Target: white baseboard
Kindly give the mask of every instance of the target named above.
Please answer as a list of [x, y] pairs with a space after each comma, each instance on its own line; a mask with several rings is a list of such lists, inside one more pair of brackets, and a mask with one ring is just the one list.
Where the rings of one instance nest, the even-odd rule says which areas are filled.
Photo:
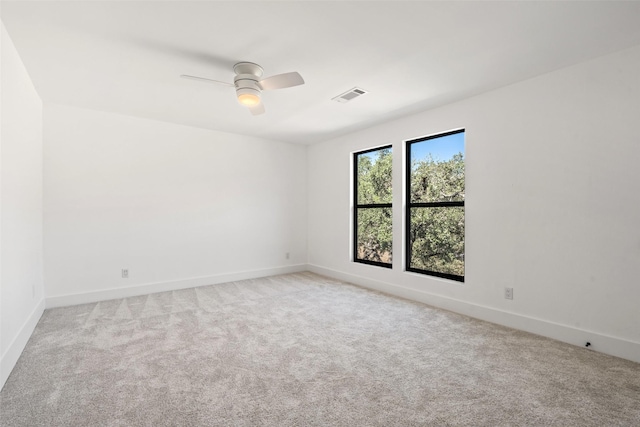
[[390, 283], [376, 280], [327, 268], [315, 265], [309, 264], [307, 269], [312, 272], [348, 282], [368, 288], [434, 306], [479, 319], [543, 336], [574, 345], [583, 347], [586, 342], [592, 343], [589, 349], [640, 363], [640, 343], [630, 341], [620, 338], [580, 329], [537, 318], [530, 317], [470, 303]]
[[0, 390], [1, 390], [18, 360], [34, 330], [45, 309], [45, 300], [42, 298], [27, 319], [20, 329], [17, 335], [9, 345], [7, 349], [0, 359]]
[[192, 278], [180, 280], [137, 285], [128, 287], [107, 289], [82, 293], [71, 294], [56, 296], [50, 296], [46, 298], [46, 309], [52, 308], [68, 306], [130, 297], [149, 294], [190, 288], [248, 279], [306, 271], [308, 266], [304, 264], [297, 265], [222, 274], [218, 275]]

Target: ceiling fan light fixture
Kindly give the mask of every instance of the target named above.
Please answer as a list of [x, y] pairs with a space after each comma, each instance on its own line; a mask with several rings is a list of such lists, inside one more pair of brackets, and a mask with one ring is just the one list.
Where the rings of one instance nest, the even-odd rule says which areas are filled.
[[242, 88], [237, 90], [237, 98], [240, 104], [247, 106], [254, 106], [259, 104], [261, 100], [260, 92], [256, 90], [248, 88]]

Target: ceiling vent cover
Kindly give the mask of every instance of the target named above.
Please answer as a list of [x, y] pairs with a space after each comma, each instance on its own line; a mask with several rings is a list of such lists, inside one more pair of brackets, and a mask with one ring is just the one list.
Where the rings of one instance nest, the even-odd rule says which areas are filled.
[[338, 102], [345, 103], [365, 94], [368, 93], [368, 92], [360, 88], [355, 87], [331, 99]]

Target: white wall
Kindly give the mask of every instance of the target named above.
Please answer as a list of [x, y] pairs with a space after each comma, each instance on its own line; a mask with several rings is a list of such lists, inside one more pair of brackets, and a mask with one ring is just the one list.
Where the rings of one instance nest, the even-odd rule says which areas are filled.
[[[44, 148], [45, 273], [48, 306], [62, 305], [299, 270], [304, 269], [306, 262], [306, 147], [89, 110], [44, 104]], [[129, 268], [129, 279], [121, 278], [121, 268]]]
[[[313, 270], [482, 318], [582, 345], [589, 339], [596, 350], [640, 361], [640, 228], [638, 224], [640, 217], [640, 143], [637, 126], [640, 110], [640, 46], [459, 102], [309, 147], [309, 261]], [[402, 170], [403, 140], [459, 128], [466, 128], [466, 280], [464, 284], [403, 272], [402, 247], [402, 173], [394, 174], [394, 264], [391, 270], [350, 262], [350, 152], [385, 144], [393, 144], [395, 170]], [[503, 288], [514, 287], [514, 301], [503, 299]]]
[[1, 90], [0, 195], [0, 352], [2, 356], [0, 364], [0, 389], [4, 384], [30, 336], [44, 309], [42, 269], [42, 250], [43, 246], [42, 217], [42, 103], [2, 23], [0, 39], [1, 47]]

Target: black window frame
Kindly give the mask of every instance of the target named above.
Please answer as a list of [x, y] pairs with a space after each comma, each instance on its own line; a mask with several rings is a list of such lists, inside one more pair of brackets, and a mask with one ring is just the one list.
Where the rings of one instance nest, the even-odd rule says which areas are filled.
[[454, 207], [465, 207], [465, 201], [429, 202], [411, 202], [411, 177], [412, 173], [411, 160], [411, 146], [412, 144], [440, 138], [460, 133], [465, 133], [465, 129], [459, 129], [406, 141], [405, 142], [405, 173], [406, 171], [405, 183], [406, 198], [405, 225], [405, 271], [423, 274], [461, 282], [465, 282], [465, 275], [462, 276], [411, 267], [412, 251], [411, 238], [411, 208], [431, 208]]
[[392, 209], [394, 203], [358, 204], [358, 156], [361, 155], [385, 149], [389, 149], [393, 150], [393, 144], [377, 147], [356, 152], [353, 153], [353, 235], [353, 262], [354, 262], [392, 269], [392, 263], [386, 263], [362, 259], [358, 258], [358, 209], [379, 208], [388, 208]]

